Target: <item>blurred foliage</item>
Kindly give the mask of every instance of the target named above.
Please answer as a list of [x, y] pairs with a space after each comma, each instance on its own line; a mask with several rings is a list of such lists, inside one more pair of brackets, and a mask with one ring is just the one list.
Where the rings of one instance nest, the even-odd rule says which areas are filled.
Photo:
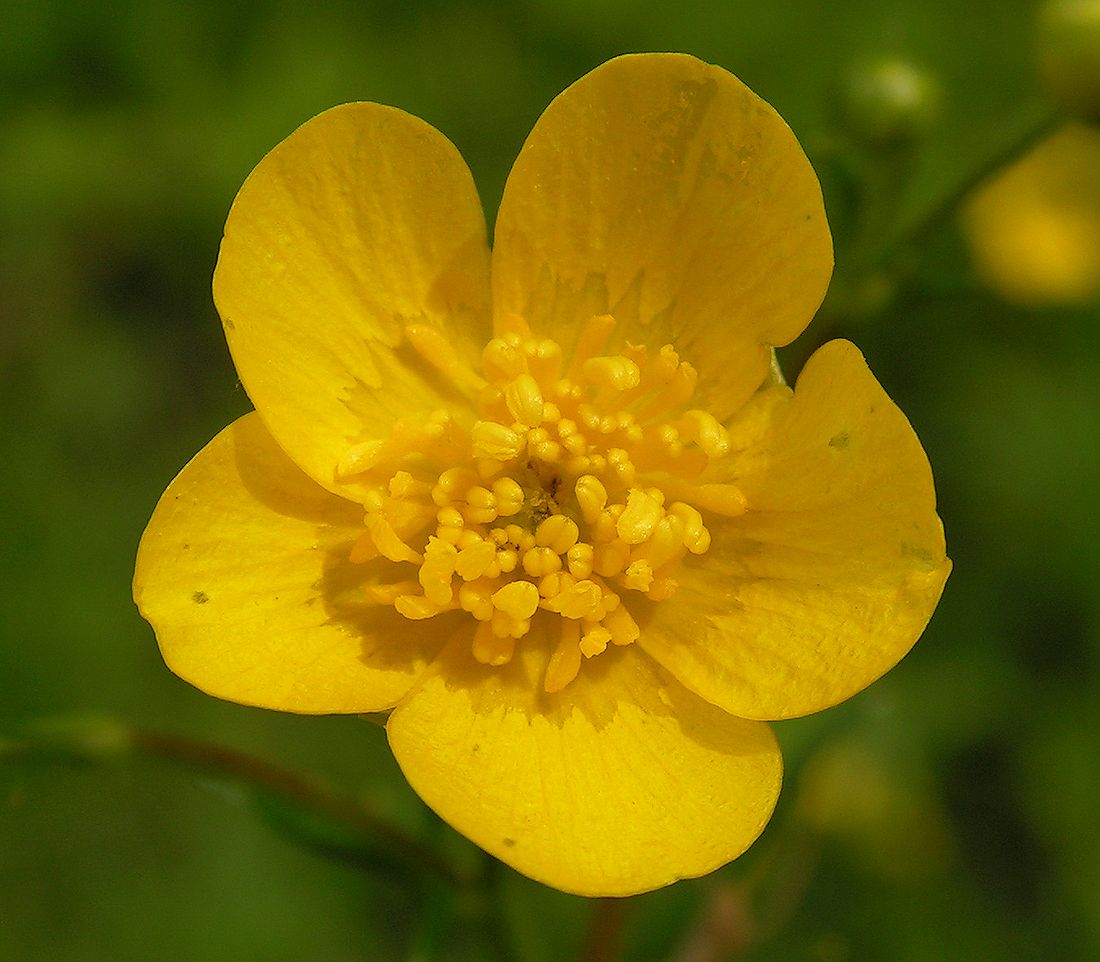
[[[295, 718], [222, 704], [191, 689], [166, 671], [128, 593], [135, 545], [156, 499], [184, 460], [249, 403], [237, 384], [208, 291], [222, 223], [236, 189], [266, 150], [323, 107], [358, 98], [396, 104], [441, 128], [467, 157], [491, 213], [512, 159], [542, 107], [572, 80], [617, 52], [680, 49], [729, 68], [776, 107], [798, 134], [821, 175], [837, 242], [838, 272], [826, 311], [783, 360], [790, 374], [822, 339], [850, 335], [918, 430], [934, 466], [955, 571], [937, 616], [912, 655], [884, 680], [837, 710], [777, 727], [789, 762], [778, 817], [749, 855], [718, 873], [631, 901], [623, 924], [624, 957], [639, 960], [1023, 960], [1100, 958], [1100, 849], [1093, 778], [1100, 747], [1100, 558], [1095, 500], [1100, 490], [1100, 305], [1015, 307], [982, 287], [951, 220], [926, 218], [1049, 113], [1034, 72], [1035, 9], [1021, 0], [880, 0], [658, 3], [653, 0], [427, 0], [419, 4], [240, 0], [4, 3], [0, 39], [0, 681], [0, 733], [31, 717], [98, 712], [224, 744], [317, 776], [406, 831], [476, 863], [479, 856], [428, 814], [400, 778], [379, 729], [354, 718]], [[0, 959], [62, 962], [133, 960], [487, 958], [478, 929], [492, 922], [517, 958], [550, 962], [578, 955], [593, 907], [499, 869], [497, 904], [418, 896], [341, 858], [327, 859], [256, 817], [250, 793], [231, 781], [148, 761], [72, 766], [23, 757], [0, 739]], [[936, 84], [937, 110], [902, 153], [862, 141], [840, 102], [853, 68], [886, 56], [917, 65]]]

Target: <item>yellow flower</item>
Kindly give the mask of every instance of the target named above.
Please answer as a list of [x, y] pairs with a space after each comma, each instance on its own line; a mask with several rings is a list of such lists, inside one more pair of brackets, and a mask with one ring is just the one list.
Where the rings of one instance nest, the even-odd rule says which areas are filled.
[[241, 380], [257, 410], [224, 430], [179, 475], [160, 501], [139, 548], [134, 594], [172, 670], [213, 695], [247, 704], [308, 713], [387, 711], [389, 744], [411, 785], [444, 819], [488, 851], [537, 880], [582, 895], [624, 895], [708, 872], [743, 853], [767, 823], [780, 787], [781, 758], [767, 721], [810, 713], [853, 695], [901, 659], [927, 623], [949, 571], [929, 466], [915, 434], [848, 342], [830, 342], [809, 360], [794, 391], [769, 379], [770, 347], [797, 337], [821, 301], [831, 272], [831, 243], [817, 180], [791, 132], [774, 112], [727, 72], [679, 54], [616, 58], [575, 83], [550, 105], [527, 140], [505, 187], [491, 255], [474, 183], [454, 147], [429, 125], [394, 108], [365, 103], [333, 108], [307, 123], [269, 154], [246, 181], [229, 214], [214, 281], [215, 298]]
[[978, 273], [989, 286], [1007, 300], [1029, 307], [1081, 303], [1100, 293], [1100, 147], [1100, 132], [1082, 125], [1070, 125], [1055, 133], [983, 185], [964, 208], [962, 223]]

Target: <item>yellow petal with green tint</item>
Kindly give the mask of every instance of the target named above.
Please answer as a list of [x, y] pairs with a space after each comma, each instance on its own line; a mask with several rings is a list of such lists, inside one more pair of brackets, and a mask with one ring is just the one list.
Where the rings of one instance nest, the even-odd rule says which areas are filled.
[[676, 594], [638, 618], [643, 627], [639, 644], [687, 686], [715, 704], [744, 717], [774, 719], [799, 716], [836, 704], [880, 677], [907, 653], [930, 619], [950, 570], [927, 457], [907, 420], [870, 373], [860, 352], [848, 342], [833, 340], [809, 359], [793, 393], [777, 387], [749, 402], [744, 417], [757, 441], [731, 464], [729, 477], [745, 495], [749, 510], [738, 519], [708, 519], [713, 540], [709, 552], [680, 569]]
[[395, 108], [360, 102], [333, 108], [307, 122], [268, 154], [245, 181], [230, 211], [214, 277], [214, 296], [241, 381], [276, 440], [315, 481], [341, 494], [333, 476], [337, 461], [353, 443], [388, 436], [397, 417], [417, 418], [437, 408], [453, 408], [457, 394], [472, 392], [425, 358], [439, 342], [448, 345], [449, 357], [463, 371], [476, 362], [489, 333], [488, 249], [480, 201], [468, 170], [452, 143], [426, 123]]
[[735, 718], [690, 693], [634, 647], [610, 650], [587, 662], [577, 678], [556, 695], [541, 690], [548, 655], [527, 637], [518, 645], [515, 657], [506, 667], [485, 667], [471, 657], [469, 640], [457, 640], [393, 712], [386, 727], [393, 752], [413, 788], [443, 818], [484, 849], [534, 879], [566, 891], [589, 896], [618, 896], [656, 889], [679, 878], [700, 876], [740, 855], [759, 836], [771, 813], [780, 789], [782, 761], [772, 733], [767, 725]]
[[164, 660], [176, 674], [212, 695], [245, 704], [301, 713], [367, 712], [390, 708], [407, 690], [441, 646], [440, 625], [421, 626], [405, 621], [389, 606], [369, 606], [362, 583], [371, 566], [353, 566], [346, 560], [362, 529], [363, 508], [326, 492], [297, 468], [277, 446], [254, 412], [225, 429], [184, 468], [162, 497], [141, 541], [134, 580], [134, 596], [143, 615], [154, 627]]
[[668, 342], [699, 371], [699, 405], [723, 420], [762, 382], [769, 365], [769, 345], [788, 343], [803, 330], [823, 298], [832, 269], [832, 246], [817, 178], [793, 134], [777, 113], [728, 72], [683, 54], [642, 54], [615, 58], [577, 81], [550, 104], [526, 142], [506, 184], [495, 231], [493, 274], [495, 316], [524, 315], [536, 331], [552, 335], [570, 353], [585, 321], [608, 312], [616, 319], [615, 337], [656, 347]]

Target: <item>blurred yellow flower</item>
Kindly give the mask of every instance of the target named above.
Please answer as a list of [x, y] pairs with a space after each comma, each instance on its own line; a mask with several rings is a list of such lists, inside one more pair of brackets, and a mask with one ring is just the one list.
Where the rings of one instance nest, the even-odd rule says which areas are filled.
[[1007, 300], [1033, 307], [1081, 302], [1100, 293], [1100, 132], [1082, 125], [1070, 125], [1057, 132], [989, 181], [975, 194], [963, 212], [963, 225], [978, 272], [984, 281]]
[[211, 694], [246, 704], [310, 713], [387, 711], [389, 744], [411, 785], [445, 820], [492, 854], [545, 884], [587, 895], [626, 895], [705, 873], [740, 855], [764, 829], [780, 789], [781, 758], [767, 720], [802, 715], [839, 702], [880, 676], [907, 652], [927, 623], [949, 571], [928, 462], [913, 431], [848, 342], [830, 342], [809, 360], [794, 391], [769, 379], [770, 348], [797, 337], [821, 302], [832, 268], [831, 244], [817, 179], [792, 134], [776, 113], [727, 72], [685, 55], [619, 57], [582, 78], [551, 103], [526, 142], [504, 189], [491, 255], [475, 185], [454, 147], [429, 125], [395, 108], [366, 103], [339, 106], [308, 122], [268, 155], [246, 181], [229, 213], [213, 293], [240, 378], [257, 410], [224, 430], [179, 475], [160, 501], [139, 548], [134, 594], [172, 670]]

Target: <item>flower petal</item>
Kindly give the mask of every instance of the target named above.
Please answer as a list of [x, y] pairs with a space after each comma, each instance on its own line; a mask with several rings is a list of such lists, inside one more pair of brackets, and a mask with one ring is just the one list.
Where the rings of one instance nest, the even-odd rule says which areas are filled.
[[550, 104], [529, 136], [506, 184], [495, 232], [493, 275], [495, 317], [520, 314], [571, 349], [581, 327], [592, 315], [612, 313], [623, 339], [656, 347], [669, 342], [700, 371], [698, 396], [714, 415], [724, 420], [762, 382], [769, 365], [769, 345], [786, 344], [801, 332], [822, 300], [832, 269], [832, 247], [818, 182], [802, 150], [782, 118], [727, 71], [681, 54], [644, 54], [615, 58], [577, 81]]
[[484, 849], [530, 877], [563, 890], [589, 896], [624, 895], [655, 889], [679, 878], [700, 876], [738, 856], [757, 838], [769, 818], [779, 792], [783, 762], [768, 726], [735, 718], [697, 698], [634, 648], [609, 650], [584, 665], [578, 677], [557, 695], [541, 691], [547, 657], [527, 636], [512, 662], [502, 669], [478, 665], [469, 654], [469, 640], [450, 645], [435, 666], [392, 713], [387, 726], [392, 750], [411, 785], [438, 814]]
[[681, 574], [677, 595], [650, 610], [638, 643], [688, 687], [715, 704], [746, 718], [777, 719], [803, 715], [839, 703], [881, 676], [907, 653], [930, 619], [950, 570], [928, 461], [913, 430], [868, 369], [858, 349], [845, 341], [833, 341], [818, 350], [806, 364], [792, 397], [786, 388], [774, 388], [750, 402], [744, 416], [759, 433], [761, 419], [768, 422], [763, 441], [734, 462], [730, 476], [744, 493], [750, 510], [738, 519], [712, 525], [712, 548]]
[[475, 363], [488, 335], [488, 252], [483, 214], [471, 175], [453, 145], [426, 123], [397, 109], [359, 102], [330, 109], [302, 126], [263, 159], [242, 187], [229, 213], [214, 279], [214, 296], [241, 381], [275, 439], [314, 480], [338, 494], [343, 492], [333, 479], [336, 462], [352, 443], [386, 437], [397, 417], [413, 417], [454, 403], [454, 388], [414, 350], [405, 335], [406, 324], [422, 325], [439, 332], [459, 363]]
[[244, 704], [304, 713], [367, 712], [392, 707], [436, 654], [445, 636], [405, 621], [390, 608], [367, 608], [361, 585], [365, 570], [346, 561], [362, 526], [363, 509], [318, 487], [281, 452], [256, 414], [248, 414], [223, 431], [188, 464], [163, 495], [140, 543], [133, 592], [143, 616], [153, 625], [165, 661], [175, 673], [210, 694]]

